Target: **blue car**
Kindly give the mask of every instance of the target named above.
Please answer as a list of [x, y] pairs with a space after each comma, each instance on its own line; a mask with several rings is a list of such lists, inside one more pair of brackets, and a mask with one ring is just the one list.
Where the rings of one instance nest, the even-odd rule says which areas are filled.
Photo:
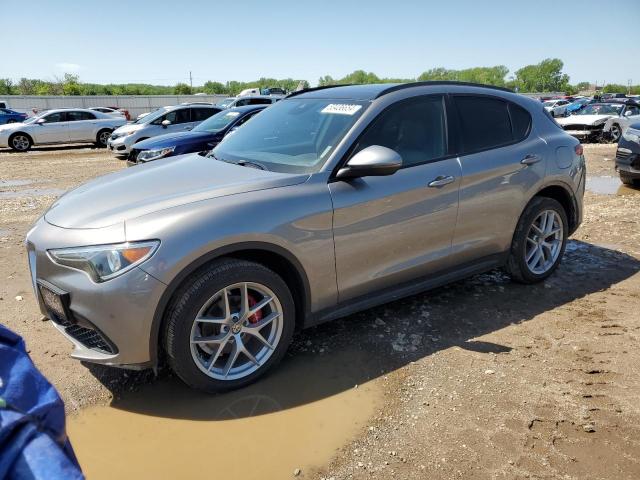
[[128, 158], [128, 165], [131, 166], [136, 164], [145, 163], [162, 158], [190, 153], [197, 153], [211, 150], [227, 135], [243, 124], [268, 106], [263, 104], [237, 107], [224, 110], [208, 118], [190, 131], [160, 135], [134, 144]]
[[5, 108], [0, 108], [0, 125], [11, 123], [19, 123], [25, 121], [27, 118], [27, 114], [15, 111]]
[[567, 105], [566, 109], [566, 113], [569, 115], [575, 113], [580, 110], [586, 105], [592, 102], [590, 101], [593, 101], [589, 98], [582, 98], [576, 100], [568, 105]]

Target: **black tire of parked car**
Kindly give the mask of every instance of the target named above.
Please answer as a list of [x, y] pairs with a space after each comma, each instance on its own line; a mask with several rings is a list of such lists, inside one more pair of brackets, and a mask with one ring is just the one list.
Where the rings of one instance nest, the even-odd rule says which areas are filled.
[[[529, 284], [541, 282], [552, 274], [561, 262], [566, 246], [569, 225], [568, 227], [567, 215], [562, 205], [554, 199], [546, 197], [534, 197], [529, 203], [522, 214], [517, 225], [513, 238], [509, 256], [506, 267], [513, 280], [519, 283]], [[525, 258], [527, 235], [532, 224], [537, 217], [545, 210], [554, 210], [559, 216], [563, 225], [563, 238], [560, 253], [553, 266], [543, 274], [535, 274], [528, 267], [526, 263]]]
[[29, 150], [33, 145], [33, 141], [30, 136], [24, 133], [20, 132], [16, 132], [9, 137], [9, 144], [10, 148], [16, 151], [21, 152], [25, 152]]
[[[163, 335], [163, 343], [169, 364], [173, 371], [189, 386], [208, 393], [217, 393], [246, 386], [265, 374], [283, 358], [292, 340], [295, 324], [295, 305], [289, 289], [283, 279], [273, 271], [258, 263], [232, 258], [223, 258], [217, 260], [190, 276], [176, 294], [173, 301], [167, 311]], [[197, 314], [203, 305], [217, 292], [229, 285], [240, 282], [254, 282], [267, 286], [279, 299], [282, 309], [283, 330], [279, 341], [273, 353], [263, 365], [250, 375], [236, 380], [219, 380], [209, 377], [199, 369], [192, 357], [190, 343], [192, 326]]]
[[7, 120], [6, 124], [7, 122], [7, 124], [16, 123], [16, 120], [12, 119], [8, 119], [10, 120]]
[[96, 145], [99, 147], [106, 148], [108, 139], [112, 132], [112, 130], [108, 129], [102, 129], [97, 133], [96, 140]]
[[619, 174], [621, 182], [625, 185], [632, 186], [640, 186], [640, 180], [624, 174], [625, 173], [621, 172]]

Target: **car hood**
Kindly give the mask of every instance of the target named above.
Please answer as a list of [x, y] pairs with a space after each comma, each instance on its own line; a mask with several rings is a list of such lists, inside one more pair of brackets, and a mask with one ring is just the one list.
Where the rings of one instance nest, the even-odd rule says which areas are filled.
[[135, 144], [135, 148], [139, 150], [145, 150], [169, 147], [176, 145], [181, 145], [191, 143], [196, 143], [205, 142], [215, 138], [215, 134], [204, 132], [191, 131], [187, 132], [183, 132], [171, 133], [153, 137], [151, 138]]
[[556, 119], [557, 122], [561, 125], [575, 124], [590, 125], [594, 125], [605, 121], [614, 115], [572, 115], [572, 116]]
[[12, 123], [0, 125], [0, 133], [3, 132], [15, 130], [19, 128], [21, 128], [25, 126], [26, 125], [22, 122], [16, 122]]
[[303, 183], [310, 175], [296, 175], [271, 172], [227, 163], [195, 154], [188, 154], [155, 161], [97, 178], [69, 192], [58, 199], [45, 214], [45, 220], [49, 223], [60, 227], [81, 229], [102, 228], [157, 211], [185, 204], [224, 196]]
[[[113, 133], [125, 133], [139, 130], [145, 127], [147, 125], [145, 124], [124, 124], [116, 129]], [[114, 118], [114, 120], [119, 120], [116, 118]]]

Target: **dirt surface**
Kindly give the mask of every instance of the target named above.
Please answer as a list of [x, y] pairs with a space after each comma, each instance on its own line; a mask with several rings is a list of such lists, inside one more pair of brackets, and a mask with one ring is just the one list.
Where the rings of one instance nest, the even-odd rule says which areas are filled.
[[[306, 464], [301, 457], [299, 478], [403, 478], [412, 479], [489, 478], [640, 479], [640, 208], [640, 191], [619, 186], [614, 169], [615, 145], [585, 145], [585, 152], [592, 191], [586, 191], [584, 223], [571, 239], [559, 270], [540, 286], [518, 286], [498, 270], [308, 330], [299, 335], [278, 373], [250, 388], [267, 400], [266, 407], [235, 414], [250, 427], [256, 414], [281, 414], [284, 423], [297, 408], [331, 400], [358, 386], [373, 384], [382, 401], [376, 401], [372, 414], [345, 437], [336, 437], [333, 451], [325, 461]], [[24, 337], [36, 365], [59, 389], [71, 414], [86, 406], [112, 404], [119, 409], [165, 418], [183, 418], [191, 403], [167, 402], [155, 409], [149, 399], [158, 399], [171, 384], [171, 395], [192, 395], [165, 371], [157, 381], [149, 372], [135, 373], [83, 365], [69, 358], [70, 344], [41, 319], [34, 300], [22, 242], [29, 226], [62, 190], [125, 166], [103, 150], [50, 148], [26, 154], [0, 153], [0, 321]], [[189, 419], [216, 421], [215, 415]], [[331, 409], [340, 409], [340, 402], [332, 402]], [[310, 423], [307, 429], [322, 428]]]

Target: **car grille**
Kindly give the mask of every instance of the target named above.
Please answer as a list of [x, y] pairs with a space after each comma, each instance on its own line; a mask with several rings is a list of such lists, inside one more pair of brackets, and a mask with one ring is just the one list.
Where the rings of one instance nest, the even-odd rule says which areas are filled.
[[563, 125], [564, 130], [577, 131], [589, 131], [597, 129], [598, 127], [591, 126], [580, 124], [569, 124], [567, 125]]
[[618, 149], [616, 153], [616, 159], [622, 160], [626, 160], [633, 154], [630, 152], [626, 152], [619, 149]]
[[52, 312], [49, 312], [52, 321], [64, 328], [65, 333], [86, 347], [103, 353], [112, 354], [117, 353], [117, 350], [107, 338], [97, 330], [86, 326], [82, 326], [60, 318]]

